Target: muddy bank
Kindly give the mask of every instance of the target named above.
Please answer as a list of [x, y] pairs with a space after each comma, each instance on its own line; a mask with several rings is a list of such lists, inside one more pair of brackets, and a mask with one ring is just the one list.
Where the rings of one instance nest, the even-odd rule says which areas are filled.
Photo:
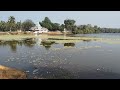
[[0, 79], [26, 79], [27, 78], [26, 74], [22, 71], [8, 67], [0, 65]]

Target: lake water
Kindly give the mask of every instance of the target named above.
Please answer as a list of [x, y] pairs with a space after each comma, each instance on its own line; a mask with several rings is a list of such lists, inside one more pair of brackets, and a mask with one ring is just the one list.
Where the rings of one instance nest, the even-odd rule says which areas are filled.
[[[51, 36], [53, 37], [48, 36], [44, 39], [42, 35], [34, 37], [29, 38], [25, 38], [21, 40], [12, 40], [14, 39], [8, 40], [0, 40], [0, 64], [3, 65], [11, 67], [25, 71], [27, 73], [28, 79], [35, 79], [33, 78], [40, 79], [90, 79], [120, 79], [120, 34], [112, 34], [106, 33], [108, 34], [88, 34], [82, 35], [60, 36], [58, 39], [58, 36]], [[89, 39], [92, 38], [94, 39]]]

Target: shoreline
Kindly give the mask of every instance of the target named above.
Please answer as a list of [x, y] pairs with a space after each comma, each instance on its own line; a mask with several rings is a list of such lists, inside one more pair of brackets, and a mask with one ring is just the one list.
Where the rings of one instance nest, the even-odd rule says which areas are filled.
[[[11, 32], [7, 31], [9, 32], [0, 32], [0, 35], [34, 35], [34, 33], [33, 32], [25, 31], [26, 32], [22, 31], [23, 32], [15, 31]], [[68, 35], [73, 33], [66, 33], [55, 31], [50, 31], [46, 33], [39, 33], [42, 34], [55, 35], [61, 35], [68, 34]]]
[[0, 65], [0, 79], [27, 79], [27, 74], [24, 72], [20, 70], [13, 68], [11, 68], [6, 66]]

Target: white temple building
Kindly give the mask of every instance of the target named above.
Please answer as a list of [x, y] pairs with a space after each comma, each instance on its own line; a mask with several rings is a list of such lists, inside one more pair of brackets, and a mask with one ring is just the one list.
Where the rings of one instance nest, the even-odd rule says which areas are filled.
[[48, 31], [48, 29], [43, 27], [41, 27], [41, 24], [40, 26], [39, 21], [36, 26], [31, 28], [30, 30], [31, 30], [36, 34], [43, 33], [47, 33]]

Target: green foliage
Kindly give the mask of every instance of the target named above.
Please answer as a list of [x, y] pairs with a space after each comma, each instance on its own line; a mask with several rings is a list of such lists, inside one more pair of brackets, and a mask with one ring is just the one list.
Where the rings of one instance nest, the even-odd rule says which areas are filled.
[[44, 22], [47, 23], [52, 23], [50, 19], [47, 17], [45, 17]]
[[52, 30], [52, 24], [51, 20], [47, 17], [45, 17], [45, 19], [41, 22], [40, 23], [41, 26], [47, 28], [48, 30]]
[[74, 20], [67, 19], [63, 21], [65, 22], [64, 23], [66, 26], [69, 25], [73, 26], [74, 25], [76, 21]]
[[[47, 17], [46, 16], [42, 22], [39, 22], [41, 26], [46, 28], [51, 31], [57, 31], [55, 30], [64, 31], [64, 29], [65, 29], [72, 32], [74, 34], [84, 34], [99, 33], [120, 33], [120, 28], [101, 28], [96, 25], [94, 26], [90, 25], [92, 24], [82, 25], [77, 26], [75, 25], [76, 21], [75, 20], [69, 19], [64, 20], [64, 24], [54, 23]], [[23, 24], [20, 20], [20, 22], [16, 22], [15, 18], [14, 16], [10, 16], [8, 19], [8, 21], [4, 22], [6, 21], [0, 21], [0, 31], [4, 31], [2, 32], [9, 31], [14, 31], [19, 30], [26, 31], [30, 29], [31, 27], [35, 26], [35, 25], [32, 20], [28, 19], [23, 22]]]
[[74, 34], [85, 34], [96, 33], [100, 33], [101, 32], [99, 27], [95, 26], [93, 28], [91, 24], [86, 24], [88, 25], [82, 25], [78, 26], [76, 32], [75, 30], [76, 33]]
[[75, 23], [76, 21], [75, 20], [67, 19], [65, 21], [64, 19], [65, 28], [70, 31], [74, 32], [75, 27]]
[[60, 24], [56, 23], [52, 23], [52, 29], [53, 31], [58, 30], [60, 30]]
[[0, 24], [0, 31], [6, 31], [6, 22], [5, 21], [1, 21]]
[[19, 30], [21, 29], [22, 25], [21, 21], [19, 22], [17, 22], [16, 25], [16, 29]]
[[15, 31], [16, 30], [16, 26], [15, 17], [14, 16], [10, 16], [7, 23], [7, 29], [10, 31]]
[[60, 27], [60, 31], [64, 31], [65, 25], [63, 23]]
[[44, 17], [46, 18], [41, 22], [40, 23], [41, 26], [46, 28], [51, 31], [56, 31], [57, 30], [61, 31], [61, 27], [59, 23], [55, 23], [51, 22], [51, 21], [48, 17]]
[[31, 27], [35, 26], [35, 25], [32, 20], [28, 19], [26, 20], [22, 23], [22, 28], [24, 31], [28, 31]]

